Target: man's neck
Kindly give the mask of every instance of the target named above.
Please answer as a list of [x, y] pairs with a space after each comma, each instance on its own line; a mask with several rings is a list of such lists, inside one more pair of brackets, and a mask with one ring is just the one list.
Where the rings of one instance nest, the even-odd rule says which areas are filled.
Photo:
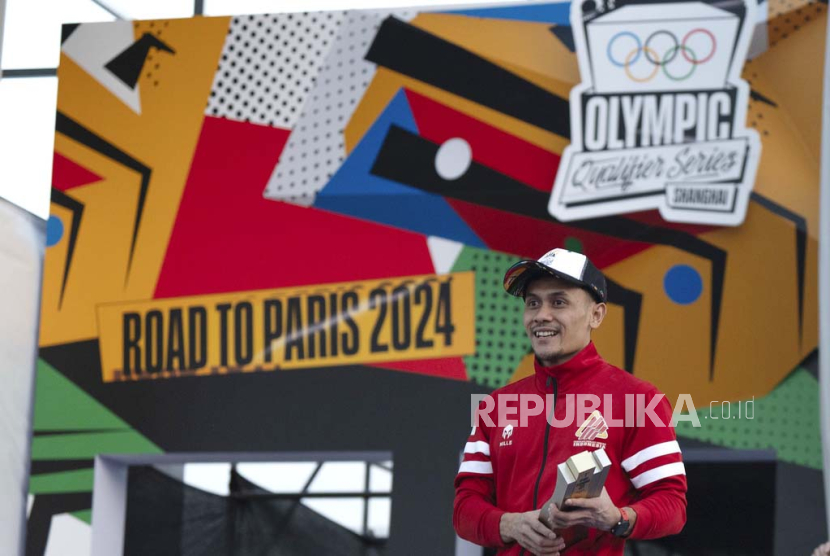
[[546, 360], [546, 359], [537, 358], [543, 367], [551, 367], [563, 364], [571, 360], [582, 351], [590, 344], [590, 338], [582, 347], [575, 351], [567, 354], [562, 354]]

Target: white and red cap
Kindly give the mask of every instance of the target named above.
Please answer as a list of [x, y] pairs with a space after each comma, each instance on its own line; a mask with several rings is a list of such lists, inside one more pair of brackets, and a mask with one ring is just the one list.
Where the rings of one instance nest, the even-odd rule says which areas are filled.
[[574, 284], [588, 291], [597, 302], [605, 302], [607, 298], [607, 287], [605, 278], [600, 270], [583, 254], [556, 247], [537, 260], [523, 260], [510, 267], [505, 274], [503, 283], [506, 291], [512, 295], [519, 297], [524, 297], [526, 286], [533, 279], [546, 275], [552, 276]]

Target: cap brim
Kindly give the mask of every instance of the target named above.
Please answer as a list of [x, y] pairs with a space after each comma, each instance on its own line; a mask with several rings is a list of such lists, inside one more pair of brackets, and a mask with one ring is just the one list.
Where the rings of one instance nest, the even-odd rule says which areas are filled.
[[504, 277], [503, 286], [508, 293], [514, 296], [523, 297], [528, 283], [537, 277], [547, 275], [567, 282], [579, 287], [587, 290], [586, 285], [582, 282], [566, 274], [561, 273], [535, 260], [522, 260], [510, 267], [506, 272]]

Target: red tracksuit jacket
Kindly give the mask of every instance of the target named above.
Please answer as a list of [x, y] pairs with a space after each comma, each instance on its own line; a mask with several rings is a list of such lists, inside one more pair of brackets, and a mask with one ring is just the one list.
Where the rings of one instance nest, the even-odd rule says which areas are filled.
[[[653, 386], [605, 362], [591, 343], [567, 363], [547, 368], [536, 362], [535, 375], [499, 389], [492, 394], [498, 408], [500, 397], [510, 394], [553, 395], [555, 422], [567, 422], [568, 405], [575, 416], [567, 426], [550, 426], [546, 417], [547, 407], [538, 415], [529, 417], [526, 426], [499, 427], [495, 409], [490, 414], [494, 426], [489, 426], [483, 418], [474, 428], [464, 449], [464, 458], [455, 482], [454, 526], [460, 537], [483, 546], [500, 547], [499, 555], [528, 554], [517, 543], [503, 544], [499, 530], [500, 519], [505, 512], [525, 512], [540, 508], [552, 495], [556, 482], [558, 464], [581, 451], [604, 448], [612, 464], [604, 486], [617, 507], [629, 506], [637, 512], [636, 524], [628, 539], [651, 539], [678, 533], [686, 522], [686, 476], [674, 429], [670, 424], [672, 408], [665, 398], [651, 406], [665, 427], [658, 426], [646, 415], [642, 426], [603, 426], [611, 419], [626, 422], [626, 393], [629, 397], [629, 425], [636, 424], [635, 408], [638, 394], [641, 407], [647, 407], [660, 392]], [[567, 531], [562, 533], [568, 545], [564, 552], [567, 556], [588, 555], [623, 555], [624, 540], [607, 532], [591, 529], [583, 532]], [[576, 394], [593, 394], [600, 399], [599, 414], [579, 422]], [[506, 406], [519, 407], [519, 401], [506, 402]], [[574, 537], [581, 537], [588, 536], [572, 544]], [[516, 412], [508, 418], [519, 420]]]

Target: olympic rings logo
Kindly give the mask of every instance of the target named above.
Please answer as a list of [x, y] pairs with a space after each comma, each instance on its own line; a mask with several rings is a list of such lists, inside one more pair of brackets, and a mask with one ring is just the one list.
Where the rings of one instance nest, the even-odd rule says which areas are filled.
[[[661, 70], [666, 77], [673, 81], [683, 81], [691, 77], [698, 66], [704, 64], [713, 58], [717, 49], [717, 42], [713, 33], [707, 29], [697, 28], [689, 31], [680, 42], [675, 34], [667, 30], [659, 30], [650, 34], [644, 44], [638, 35], [630, 31], [622, 31], [615, 34], [610, 40], [607, 47], [607, 58], [613, 65], [623, 68], [627, 77], [632, 81], [639, 83], [648, 82], [655, 78]], [[705, 56], [699, 57], [698, 53], [689, 46], [689, 40], [697, 35], [707, 36], [711, 44], [709, 49]], [[634, 46], [622, 60], [614, 56], [614, 47], [619, 44], [625, 44], [618, 41], [634, 40]], [[678, 59], [678, 54], [689, 63], [690, 68], [683, 74], [672, 73], [668, 66]], [[638, 62], [642, 56], [653, 68], [643, 75], [635, 75], [632, 71], [632, 66]], [[661, 57], [653, 46], [655, 39], [662, 36], [672, 41], [673, 45], [668, 47]]]

